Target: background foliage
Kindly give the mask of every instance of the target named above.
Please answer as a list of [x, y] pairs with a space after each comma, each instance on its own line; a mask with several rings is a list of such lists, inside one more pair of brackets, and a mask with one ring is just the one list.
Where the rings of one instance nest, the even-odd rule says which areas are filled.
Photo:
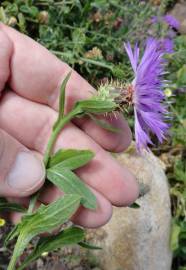
[[[143, 42], [146, 37], [150, 35], [156, 36], [157, 32], [151, 24], [150, 18], [154, 15], [163, 14], [174, 5], [175, 1], [170, 0], [162, 1], [115, 0], [94, 0], [90, 1], [70, 0], [57, 1], [53, 0], [13, 0], [11, 1], [1, 1], [0, 8], [0, 20], [9, 25], [30, 36], [42, 44], [64, 61], [68, 62], [72, 66], [80, 73], [91, 83], [96, 86], [102, 80], [109, 78], [130, 79], [131, 75], [131, 70], [126, 56], [123, 51], [123, 42], [129, 40], [134, 43], [136, 41]], [[175, 53], [166, 57], [169, 62], [169, 73], [166, 78], [171, 82], [169, 87], [166, 91], [167, 98], [172, 114], [172, 126], [168, 140], [161, 146], [151, 149], [165, 162], [167, 175], [170, 182], [170, 189], [172, 202], [173, 224], [171, 242], [171, 246], [174, 252], [173, 270], [182, 270], [186, 269], [186, 138], [186, 36], [177, 34], [174, 38], [175, 46]], [[130, 123], [132, 127], [133, 122], [131, 118]], [[160, 3], [160, 5], [152, 5]]]

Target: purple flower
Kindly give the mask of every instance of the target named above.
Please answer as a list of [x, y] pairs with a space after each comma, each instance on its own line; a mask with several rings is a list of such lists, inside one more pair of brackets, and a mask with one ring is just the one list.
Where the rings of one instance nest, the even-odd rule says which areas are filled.
[[166, 23], [171, 27], [177, 30], [179, 29], [180, 23], [179, 22], [174, 16], [170, 15], [165, 15], [163, 18]]
[[170, 15], [166, 15], [162, 17], [154, 16], [151, 18], [151, 23], [154, 24], [158, 24], [156, 23], [162, 22], [164, 21], [168, 26], [177, 30], [179, 29], [180, 24], [179, 22], [174, 16]]
[[164, 94], [162, 89], [164, 85], [163, 77], [165, 61], [163, 58], [164, 53], [163, 52], [159, 45], [159, 41], [150, 37], [146, 42], [146, 47], [142, 58], [139, 63], [139, 48], [136, 43], [133, 52], [130, 43], [124, 44], [127, 53], [131, 63], [134, 73], [135, 77], [132, 83], [133, 93], [133, 99], [135, 119], [135, 136], [138, 150], [145, 148], [147, 149], [147, 144], [153, 144], [150, 138], [150, 133], [155, 134], [160, 143], [162, 143], [168, 128], [168, 124], [165, 121], [165, 116], [167, 112], [166, 108], [162, 103], [164, 99]]
[[174, 53], [174, 43], [172, 39], [168, 38], [163, 38], [160, 42], [161, 45], [163, 50], [166, 52], [164, 53], [172, 54], [170, 53]]

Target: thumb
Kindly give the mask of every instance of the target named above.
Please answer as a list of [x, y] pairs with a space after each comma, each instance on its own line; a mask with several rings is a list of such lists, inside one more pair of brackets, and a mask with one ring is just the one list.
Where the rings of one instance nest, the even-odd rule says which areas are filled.
[[33, 193], [39, 189], [44, 183], [45, 171], [44, 165], [40, 159], [31, 151], [26, 148], [17, 141], [12, 137], [2, 130], [0, 128], [0, 196], [4, 197], [8, 196], [15, 197], [24, 197], [29, 195]]

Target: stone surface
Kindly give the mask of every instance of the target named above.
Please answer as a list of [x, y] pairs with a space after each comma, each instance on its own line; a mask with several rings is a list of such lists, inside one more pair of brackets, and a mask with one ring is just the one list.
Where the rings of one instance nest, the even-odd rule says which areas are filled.
[[150, 153], [146, 153], [142, 156], [139, 156], [133, 148], [127, 153], [117, 155], [117, 159], [124, 165], [128, 167], [136, 176], [139, 182], [143, 184], [146, 188], [147, 194], [137, 200], [137, 202], [141, 207], [137, 209], [127, 208], [114, 208], [113, 216], [110, 222], [100, 229], [89, 231], [87, 238], [95, 243], [95, 244], [103, 246], [103, 251], [95, 251], [98, 259], [101, 265], [101, 269], [108, 270], [171, 270], [171, 265], [172, 255], [169, 248], [169, 241], [171, 217], [170, 206], [169, 190], [166, 177], [160, 160]]
[[186, 34], [186, 1], [180, 1], [180, 3], [177, 3], [174, 7], [172, 11], [169, 13], [172, 15], [180, 22], [180, 26], [179, 31], [181, 34]]

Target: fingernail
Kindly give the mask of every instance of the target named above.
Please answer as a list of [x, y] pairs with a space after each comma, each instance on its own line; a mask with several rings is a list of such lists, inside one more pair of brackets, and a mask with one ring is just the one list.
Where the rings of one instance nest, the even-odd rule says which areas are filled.
[[19, 152], [16, 157], [15, 161], [12, 166], [11, 170], [8, 175], [7, 177], [7, 181], [10, 187], [20, 191], [21, 192], [27, 192], [30, 190], [34, 190], [38, 185], [39, 187], [44, 178], [45, 172], [44, 166], [41, 160], [38, 158], [33, 154], [29, 152]]

